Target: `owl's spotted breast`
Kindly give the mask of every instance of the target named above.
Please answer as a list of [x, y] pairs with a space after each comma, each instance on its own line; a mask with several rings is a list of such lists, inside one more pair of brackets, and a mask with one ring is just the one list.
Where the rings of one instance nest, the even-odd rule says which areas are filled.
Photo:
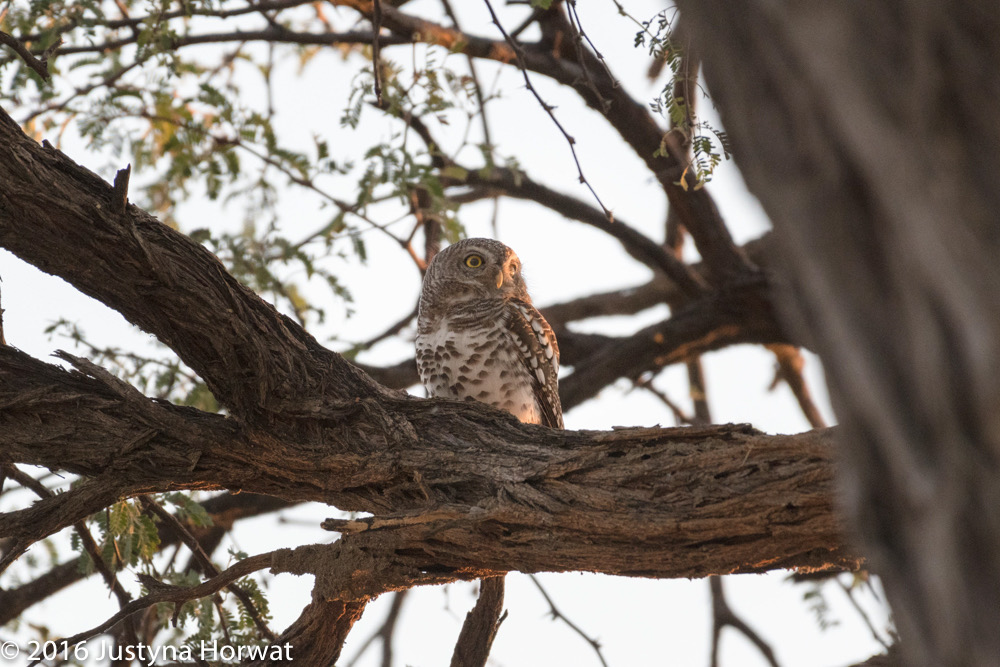
[[476, 400], [510, 412], [521, 421], [529, 423], [542, 423], [542, 414], [532, 387], [533, 376], [524, 362], [525, 355], [496, 322], [460, 329], [452, 329], [450, 318], [440, 319], [438, 325], [417, 337], [417, 361], [419, 374], [422, 382], [431, 396]]
[[431, 396], [477, 400], [508, 411], [522, 421], [561, 428], [563, 424], [558, 389], [559, 350], [554, 334], [546, 321], [532, 304], [520, 272], [520, 261], [509, 247], [489, 239], [467, 239], [442, 250], [428, 266], [419, 305], [416, 356], [420, 378]]

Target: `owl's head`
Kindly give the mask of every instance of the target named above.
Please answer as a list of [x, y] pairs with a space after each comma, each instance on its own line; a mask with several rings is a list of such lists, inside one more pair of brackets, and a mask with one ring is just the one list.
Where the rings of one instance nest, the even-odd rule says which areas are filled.
[[455, 301], [485, 298], [515, 298], [530, 302], [526, 286], [522, 277], [520, 260], [511, 248], [498, 241], [484, 238], [471, 238], [457, 242], [439, 252], [429, 264], [424, 280], [424, 295], [431, 291], [447, 294], [448, 298]]

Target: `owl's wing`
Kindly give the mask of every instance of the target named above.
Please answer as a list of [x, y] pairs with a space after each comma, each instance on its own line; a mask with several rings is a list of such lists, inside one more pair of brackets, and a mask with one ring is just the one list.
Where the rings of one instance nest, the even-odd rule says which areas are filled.
[[559, 350], [555, 335], [545, 319], [532, 304], [516, 299], [510, 301], [508, 329], [511, 333], [518, 348], [522, 354], [522, 360], [529, 372], [533, 391], [539, 405], [542, 416], [542, 425], [555, 428], [563, 428], [563, 418], [558, 386]]

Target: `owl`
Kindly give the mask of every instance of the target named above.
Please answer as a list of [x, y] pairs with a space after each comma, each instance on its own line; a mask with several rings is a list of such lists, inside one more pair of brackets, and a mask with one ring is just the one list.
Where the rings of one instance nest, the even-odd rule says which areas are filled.
[[510, 412], [522, 422], [562, 428], [563, 421], [558, 389], [559, 350], [554, 332], [532, 303], [522, 276], [520, 261], [512, 249], [494, 239], [473, 238], [460, 241], [439, 252], [427, 268], [418, 308], [418, 328], [416, 340], [416, 359], [421, 380], [431, 396], [481, 401]]

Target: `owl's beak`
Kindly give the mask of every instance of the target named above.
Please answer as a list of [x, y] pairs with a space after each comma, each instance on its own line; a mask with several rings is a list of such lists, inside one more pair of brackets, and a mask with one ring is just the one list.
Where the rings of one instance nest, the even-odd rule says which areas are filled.
[[499, 269], [496, 275], [496, 285], [497, 289], [501, 288], [503, 284], [504, 278], [503, 269]]

